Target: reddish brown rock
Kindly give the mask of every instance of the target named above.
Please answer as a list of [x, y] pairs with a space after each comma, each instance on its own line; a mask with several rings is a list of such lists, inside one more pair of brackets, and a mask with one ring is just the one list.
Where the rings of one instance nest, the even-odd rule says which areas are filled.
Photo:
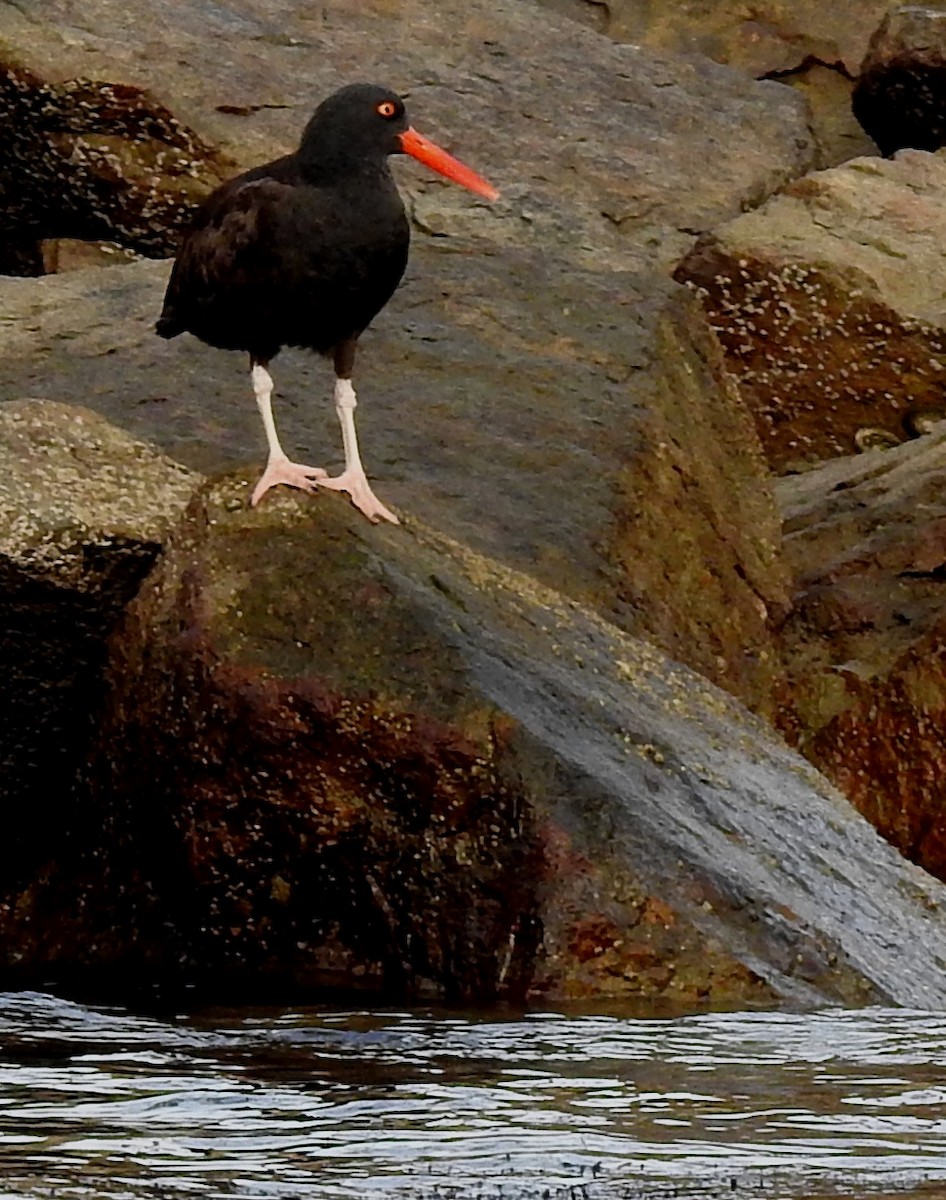
[[797, 575], [796, 607], [783, 632], [791, 698], [781, 721], [797, 745], [902, 852], [941, 878], [946, 874], [946, 825], [942, 817], [942, 765], [946, 758], [946, 511], [942, 483], [946, 460], [946, 428], [940, 424], [933, 433], [898, 448], [838, 461], [780, 483], [779, 494], [785, 516], [785, 550]]
[[946, 161], [920, 152], [905, 152], [892, 162], [866, 158], [798, 181], [755, 212], [744, 215], [701, 241], [679, 266], [676, 275], [696, 290], [725, 351], [726, 361], [752, 411], [770, 465], [777, 473], [824, 458], [855, 452], [859, 430], [870, 425], [903, 439], [903, 417], [915, 405], [938, 407], [946, 380], [946, 336], [942, 307], [946, 262], [938, 248], [946, 239]]

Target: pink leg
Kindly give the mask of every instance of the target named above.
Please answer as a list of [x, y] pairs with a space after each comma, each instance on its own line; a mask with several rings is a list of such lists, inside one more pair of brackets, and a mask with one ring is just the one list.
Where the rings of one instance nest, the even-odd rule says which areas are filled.
[[328, 475], [323, 468], [313, 468], [292, 462], [283, 451], [276, 432], [272, 409], [273, 380], [266, 368], [257, 363], [252, 368], [251, 372], [254, 389], [267, 437], [269, 452], [267, 465], [252, 494], [251, 505], [255, 507], [263, 496], [271, 487], [282, 484], [298, 488], [313, 494], [322, 480]]
[[339, 476], [318, 479], [318, 486], [340, 491], [347, 491], [354, 505], [373, 522], [383, 519], [399, 525], [399, 519], [376, 498], [369, 484], [360, 459], [353, 414], [357, 403], [353, 387], [348, 379], [337, 378], [335, 388], [336, 409], [341, 424], [345, 457], [345, 468]]

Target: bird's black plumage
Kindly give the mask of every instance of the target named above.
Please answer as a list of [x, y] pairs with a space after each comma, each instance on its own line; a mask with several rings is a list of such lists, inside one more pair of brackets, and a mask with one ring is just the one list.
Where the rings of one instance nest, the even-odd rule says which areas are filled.
[[[251, 496], [254, 506], [272, 486], [286, 485], [310, 492], [323, 488], [348, 492], [354, 505], [370, 519], [399, 520], [374, 496], [361, 461], [354, 421], [356, 399], [351, 377], [358, 337], [393, 294], [404, 272], [410, 240], [409, 225], [387, 161], [392, 153], [407, 153], [450, 179], [491, 200], [499, 195], [491, 185], [408, 125], [401, 98], [384, 88], [360, 83], [341, 89], [322, 103], [311, 118], [294, 153], [247, 172], [219, 188], [200, 207], [174, 264], [156, 331], [168, 339], [187, 330], [211, 345], [250, 353], [251, 377], [269, 448], [267, 465]], [[345, 467], [338, 475], [291, 461], [279, 441], [272, 409], [273, 380], [267, 368], [271, 359], [287, 344], [334, 357], [336, 410], [341, 425]]]
[[362, 332], [392, 296], [407, 264], [410, 233], [402, 202], [387, 163], [388, 154], [400, 152], [398, 136], [408, 128], [403, 104], [394, 93], [374, 85], [358, 84], [341, 89], [320, 106], [305, 129], [299, 148], [292, 154], [246, 172], [216, 190], [199, 209], [183, 243], [171, 275], [157, 332], [168, 339], [186, 330], [215, 347], [248, 351], [256, 362], [269, 362], [283, 345], [300, 346], [326, 355]]

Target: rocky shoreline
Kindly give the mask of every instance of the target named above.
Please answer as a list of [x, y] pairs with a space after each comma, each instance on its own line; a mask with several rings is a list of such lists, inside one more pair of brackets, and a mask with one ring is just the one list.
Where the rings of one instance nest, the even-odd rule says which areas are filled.
[[[342, 80], [382, 25], [390, 36], [358, 70], [411, 79], [411, 107], [483, 165], [503, 146], [504, 201], [495, 212], [402, 171], [416, 233], [409, 280], [365, 340], [362, 426], [371, 466], [406, 527], [375, 530], [335, 495], [245, 506], [257, 421], [241, 362], [193, 342], [168, 347], [150, 332], [168, 266], [147, 260], [4, 281], [0, 291], [0, 664], [6, 669], [0, 783], [11, 815], [0, 867], [0, 976], [15, 982], [198, 982], [233, 993], [347, 995], [462, 1002], [631, 999], [688, 1006], [892, 1002], [940, 1008], [946, 1000], [945, 888], [937, 811], [942, 756], [940, 429], [908, 439], [903, 414], [919, 406], [938, 414], [944, 257], [934, 249], [943, 159], [918, 150], [812, 170], [823, 159], [799, 91], [687, 53], [621, 45], [521, 0], [463, 5], [449, 51], [421, 0], [280, 14], [242, 0], [239, 28], [179, 20], [168, 35], [182, 65], [159, 79], [146, 51], [166, 6], [129, 7], [122, 26], [98, 6], [59, 4], [49, 38], [17, 9], [0, 22], [9, 61], [7, 99], [25, 131], [15, 155], [42, 162], [15, 218], [21, 262], [52, 239], [107, 231], [116, 246], [142, 251], [141, 233], [107, 214], [161, 193], [168, 207], [147, 210], [169, 236], [185, 207], [177, 158], [142, 167], [155, 139], [202, 148], [194, 186], [290, 143], [315, 98]], [[58, 231], [39, 200], [56, 153], [89, 135], [123, 137], [131, 147], [91, 200], [53, 169], [83, 219]], [[321, 366], [289, 353], [276, 362], [290, 434], [312, 460], [336, 440]], [[120, 108], [164, 113], [146, 129], [102, 130], [101, 87], [78, 118], [62, 107], [80, 68], [115, 86]], [[862, 429], [876, 429], [903, 445], [856, 454]], [[23, 126], [39, 95], [60, 97], [42, 120]], [[544, 60], [524, 68], [539, 24]], [[299, 53], [331, 49], [331, 72]], [[261, 107], [236, 103], [234, 79]]]

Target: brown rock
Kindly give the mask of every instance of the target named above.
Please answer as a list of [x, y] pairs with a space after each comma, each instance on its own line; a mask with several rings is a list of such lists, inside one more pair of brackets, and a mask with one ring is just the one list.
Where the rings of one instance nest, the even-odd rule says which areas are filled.
[[738, 219], [706, 238], [683, 260], [676, 274], [698, 292], [744, 398], [751, 407], [768, 461], [777, 472], [855, 450], [858, 431], [869, 425], [903, 438], [903, 416], [912, 405], [939, 405], [946, 376], [946, 332], [943, 327], [942, 297], [946, 262], [937, 247], [946, 243], [946, 161], [920, 152], [904, 152], [893, 162], [867, 158], [800, 180], [761, 208]]
[[64, 938], [54, 890], [35, 885], [0, 911], [3, 945], [19, 949], [21, 978], [40, 962], [46, 978], [112, 969], [124, 980], [198, 981], [229, 995], [287, 987], [466, 1000], [619, 996], [716, 1004], [885, 998], [930, 1006], [945, 999], [946, 918], [937, 911], [943, 889], [906, 863], [809, 768], [726, 695], [584, 608], [412, 521], [400, 529], [371, 527], [336, 495], [313, 502], [280, 496], [256, 510], [245, 509], [246, 478], [230, 478], [202, 490], [112, 642], [108, 695], [77, 840], [93, 849], [80, 902], [70, 904]]
[[94, 83], [84, 79], [50, 82], [9, 59], [9, 46], [0, 58], [0, 192], [6, 233], [0, 266], [8, 274], [41, 274], [46, 265], [37, 248], [44, 239], [108, 239], [136, 252], [159, 254], [171, 251], [196, 205], [221, 179], [225, 161], [140, 87], [116, 83]]
[[946, 754], [944, 664], [944, 587], [946, 583], [946, 508], [941, 487], [946, 457], [946, 428], [941, 424], [930, 435], [892, 450], [873, 451], [853, 460], [840, 460], [780, 483], [779, 494], [785, 515], [786, 551], [795, 571], [798, 589], [794, 611], [783, 632], [789, 671], [791, 700], [782, 721], [799, 747], [903, 853], [941, 878], [946, 872], [946, 843], [941, 811], [942, 765]]

